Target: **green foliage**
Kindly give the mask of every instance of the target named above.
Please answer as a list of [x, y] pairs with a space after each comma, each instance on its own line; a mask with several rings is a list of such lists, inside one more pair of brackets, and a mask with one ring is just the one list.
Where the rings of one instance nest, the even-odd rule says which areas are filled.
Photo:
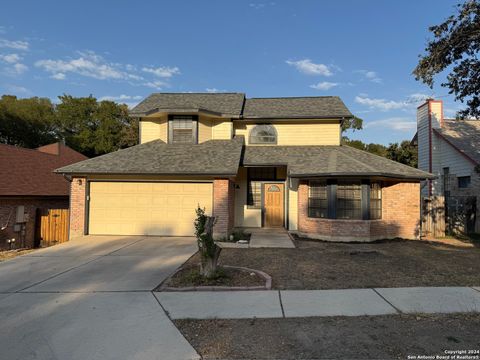
[[34, 97], [26, 99], [18, 99], [14, 96], [5, 95], [0, 98], [0, 143], [32, 148], [51, 143], [56, 141], [55, 108], [49, 99]]
[[0, 142], [30, 148], [34, 148], [61, 140], [74, 149], [90, 157], [99, 155], [137, 144], [138, 140], [138, 120], [128, 117], [128, 106], [108, 101], [99, 102], [92, 96], [80, 98], [64, 95], [59, 97], [60, 103], [55, 106], [49, 99], [37, 98], [18, 99], [14, 96], [3, 95], [0, 101]]
[[384, 157], [413, 167], [417, 167], [418, 163], [417, 151], [416, 147], [411, 145], [409, 140], [401, 141], [400, 145], [397, 143], [391, 143], [388, 147], [381, 144], [377, 144], [373, 143], [366, 144], [359, 140], [351, 140], [345, 137], [341, 140], [343, 144]]
[[[66, 144], [74, 149], [83, 153], [90, 157], [107, 153], [135, 144], [138, 137], [137, 123], [131, 120], [128, 115], [128, 109], [126, 105], [122, 105], [109, 101], [103, 101], [99, 102], [93, 97], [76, 98], [69, 95], [64, 95], [59, 97], [60, 103], [57, 107], [56, 117], [60, 131], [59, 136], [65, 140]], [[135, 135], [135, 142], [132, 141]]]
[[425, 49], [426, 53], [420, 57], [419, 63], [413, 71], [414, 77], [433, 88], [434, 77], [445, 70], [449, 69], [446, 82], [440, 85], [449, 89], [449, 93], [455, 95], [455, 99], [467, 103], [467, 108], [458, 114], [462, 117], [472, 116], [480, 118], [480, 82], [478, 81], [480, 72], [480, 60], [478, 56], [480, 48], [480, 2], [476, 0], [469, 0], [457, 5], [457, 13], [449, 17], [439, 25], [432, 26], [428, 29], [433, 35], [433, 40], [429, 41]]
[[348, 129], [357, 130], [361, 130], [363, 127], [363, 121], [362, 119], [355, 116], [353, 118], [346, 120], [345, 119], [342, 123], [342, 131], [344, 131]]

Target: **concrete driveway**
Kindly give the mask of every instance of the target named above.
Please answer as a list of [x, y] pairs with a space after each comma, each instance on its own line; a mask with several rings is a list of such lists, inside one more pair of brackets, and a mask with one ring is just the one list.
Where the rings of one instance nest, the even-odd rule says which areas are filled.
[[13, 359], [198, 359], [198, 355], [168, 318], [151, 291], [196, 251], [195, 238], [154, 237], [87, 236], [67, 243], [44, 249], [0, 263], [0, 346], [2, 357]]

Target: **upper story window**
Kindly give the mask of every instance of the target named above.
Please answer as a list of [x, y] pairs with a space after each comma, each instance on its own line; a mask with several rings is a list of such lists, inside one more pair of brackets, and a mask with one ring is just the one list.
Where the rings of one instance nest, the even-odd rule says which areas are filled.
[[174, 143], [187, 144], [185, 143], [196, 144], [197, 142], [197, 127], [198, 117], [191, 115], [170, 115], [168, 124], [169, 128], [169, 143]]
[[458, 177], [458, 188], [468, 188], [470, 185], [471, 181], [471, 177], [469, 176], [461, 176], [463, 177]]
[[277, 144], [277, 133], [275, 128], [273, 125], [263, 124], [261, 125], [257, 125], [250, 131], [249, 144]]

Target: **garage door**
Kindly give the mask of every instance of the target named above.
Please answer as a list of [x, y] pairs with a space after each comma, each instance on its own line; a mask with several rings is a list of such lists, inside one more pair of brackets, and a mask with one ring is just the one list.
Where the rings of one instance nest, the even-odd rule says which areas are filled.
[[208, 214], [211, 214], [213, 185], [209, 183], [176, 183], [132, 182], [90, 182], [89, 220], [89, 233], [101, 235], [157, 235], [194, 236], [194, 230], [193, 226], [197, 204], [206, 208]]

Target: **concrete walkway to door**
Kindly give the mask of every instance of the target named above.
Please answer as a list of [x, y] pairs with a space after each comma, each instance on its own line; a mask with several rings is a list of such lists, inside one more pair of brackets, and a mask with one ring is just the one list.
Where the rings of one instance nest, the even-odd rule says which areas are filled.
[[249, 228], [246, 232], [251, 234], [250, 242], [249, 247], [254, 248], [295, 248], [295, 247], [287, 231], [283, 228]]

